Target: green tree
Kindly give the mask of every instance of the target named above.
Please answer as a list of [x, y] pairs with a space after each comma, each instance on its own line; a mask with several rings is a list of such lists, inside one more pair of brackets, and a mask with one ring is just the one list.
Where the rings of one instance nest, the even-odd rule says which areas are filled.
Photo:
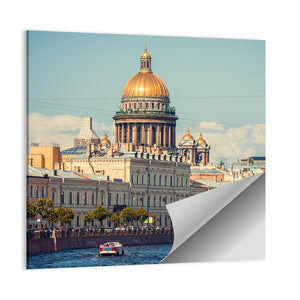
[[130, 221], [135, 220], [137, 219], [137, 215], [135, 210], [134, 209], [130, 207], [127, 207], [123, 209], [120, 214], [120, 219], [125, 221], [129, 223]]
[[97, 208], [92, 211], [93, 216], [96, 221], [97, 219], [100, 223], [101, 225], [101, 222], [109, 216], [109, 214], [107, 210], [103, 207], [101, 206], [97, 206]]
[[90, 225], [95, 218], [93, 213], [92, 212], [88, 212], [84, 214], [84, 222], [90, 223]]
[[46, 218], [47, 224], [51, 224], [50, 223], [54, 224], [58, 222], [58, 213], [57, 209], [53, 208], [51, 208], [50, 210], [49, 208], [48, 214]]
[[136, 216], [138, 220], [139, 220], [141, 224], [147, 219], [149, 215], [145, 209], [143, 208], [139, 208], [136, 212]]
[[27, 219], [31, 219], [36, 217], [37, 213], [37, 206], [33, 203], [29, 201], [27, 201], [27, 207], [26, 211], [27, 215]]
[[53, 207], [53, 201], [48, 198], [39, 198], [36, 204], [37, 208], [37, 213], [41, 216], [40, 227], [42, 226], [42, 220], [45, 219], [47, 220], [49, 216], [50, 212], [51, 214], [51, 210]]
[[119, 214], [115, 213], [114, 213], [109, 217], [109, 221], [112, 222], [114, 222], [114, 225], [115, 227], [120, 224], [121, 221], [120, 216]]
[[57, 213], [58, 221], [66, 225], [74, 219], [74, 213], [70, 208], [64, 207], [58, 207], [60, 208], [56, 208]]

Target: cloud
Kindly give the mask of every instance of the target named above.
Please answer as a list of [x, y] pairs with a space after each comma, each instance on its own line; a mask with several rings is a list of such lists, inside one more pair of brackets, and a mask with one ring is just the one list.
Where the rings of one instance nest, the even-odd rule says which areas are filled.
[[202, 123], [201, 121], [200, 127], [199, 125], [200, 130], [206, 129], [219, 130], [224, 130], [224, 129], [223, 125], [220, 124], [214, 121], [209, 122], [205, 121], [203, 121]]
[[[28, 116], [28, 144], [35, 143], [41, 144], [45, 144], [49, 145], [53, 143], [56, 143], [60, 145], [61, 150], [73, 147], [73, 141], [81, 129], [82, 127], [82, 118], [80, 117], [69, 115], [59, 115], [51, 117], [36, 113], [33, 113]], [[107, 126], [103, 123], [99, 124], [93, 120], [93, 129], [100, 138], [104, 135], [104, 131], [106, 131], [109, 138], [112, 138], [114, 134], [114, 124]]]
[[[226, 163], [226, 167], [237, 159], [245, 158], [251, 156], [265, 155], [265, 124], [247, 125], [235, 128], [224, 128], [223, 125], [216, 122], [201, 122], [199, 126], [194, 128], [190, 127], [190, 131], [196, 141], [199, 136], [200, 131], [202, 129], [203, 137], [211, 147], [210, 156], [210, 161], [215, 164], [222, 160]], [[73, 147], [73, 140], [82, 128], [82, 118], [70, 115], [58, 115], [53, 117], [49, 117], [36, 113], [28, 115], [28, 139], [29, 145], [32, 143], [46, 144], [59, 143], [61, 150]], [[112, 143], [114, 140], [114, 123], [107, 125], [104, 122], [100, 123], [93, 121], [93, 129], [100, 138], [103, 137], [105, 130]], [[177, 144], [186, 133], [186, 128], [177, 128]]]

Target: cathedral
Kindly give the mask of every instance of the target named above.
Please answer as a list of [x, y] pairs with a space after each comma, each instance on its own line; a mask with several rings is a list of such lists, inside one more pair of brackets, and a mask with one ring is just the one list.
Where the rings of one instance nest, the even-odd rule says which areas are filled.
[[152, 72], [151, 65], [151, 57], [146, 47], [140, 58], [140, 71], [127, 82], [123, 90], [120, 109], [113, 118], [115, 121], [115, 143], [132, 143], [136, 145], [149, 146], [157, 147], [166, 149], [170, 152], [175, 151], [176, 143], [176, 121], [178, 118], [175, 113], [175, 108], [170, 106], [169, 93], [165, 83], [156, 75]]

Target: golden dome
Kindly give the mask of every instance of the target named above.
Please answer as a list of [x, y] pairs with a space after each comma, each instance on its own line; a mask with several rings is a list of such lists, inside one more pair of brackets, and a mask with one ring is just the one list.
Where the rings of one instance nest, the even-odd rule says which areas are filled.
[[101, 144], [110, 144], [111, 143], [109, 139], [108, 140], [107, 136], [105, 131], [104, 138], [101, 140]]
[[181, 139], [186, 140], [193, 140], [193, 136], [190, 134], [189, 125], [187, 128], [187, 134]]
[[135, 97], [140, 98], [145, 97], [169, 98], [169, 93], [167, 88], [163, 81], [156, 75], [152, 72], [151, 67], [151, 58], [150, 54], [147, 50], [147, 46], [145, 44], [145, 50], [142, 54], [140, 59], [141, 65], [140, 72], [133, 76], [126, 84], [123, 91], [122, 97]]
[[198, 140], [197, 139], [197, 143], [200, 143], [198, 144], [202, 143], [206, 144], [206, 142], [202, 137], [202, 132], [200, 132], [200, 136]]
[[150, 97], [169, 98], [169, 93], [167, 88], [164, 83], [158, 76], [151, 72], [139, 72], [130, 79], [126, 84], [123, 91], [122, 97]]

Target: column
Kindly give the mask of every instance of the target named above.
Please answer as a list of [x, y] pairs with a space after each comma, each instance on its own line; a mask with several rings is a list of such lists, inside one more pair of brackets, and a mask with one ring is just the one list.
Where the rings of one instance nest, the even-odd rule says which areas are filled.
[[166, 142], [167, 128], [166, 130], [167, 125], [165, 124], [164, 123], [163, 130], [163, 146], [166, 146], [166, 144], [167, 140]]
[[146, 145], [145, 144], [145, 124], [142, 124], [142, 144]]
[[128, 124], [127, 129], [127, 143], [130, 143], [131, 135], [131, 126], [132, 125]]
[[168, 136], [168, 146], [171, 147], [172, 145], [172, 127], [173, 126], [169, 125]]
[[122, 133], [121, 142], [124, 143], [125, 141], [125, 124], [122, 124]]
[[118, 127], [116, 123], [115, 126], [115, 143], [118, 143]]
[[150, 127], [149, 140], [149, 144], [152, 145], [153, 143], [153, 130], [152, 125], [150, 122]]
[[173, 138], [172, 140], [174, 141], [172, 143], [175, 148], [176, 146], [176, 126], [174, 125], [172, 129], [173, 129], [172, 139]]
[[134, 137], [133, 142], [136, 146], [137, 144], [137, 124], [135, 124], [134, 129]]
[[160, 126], [158, 123], [156, 130], [156, 143], [159, 147], [161, 145], [160, 132]]

